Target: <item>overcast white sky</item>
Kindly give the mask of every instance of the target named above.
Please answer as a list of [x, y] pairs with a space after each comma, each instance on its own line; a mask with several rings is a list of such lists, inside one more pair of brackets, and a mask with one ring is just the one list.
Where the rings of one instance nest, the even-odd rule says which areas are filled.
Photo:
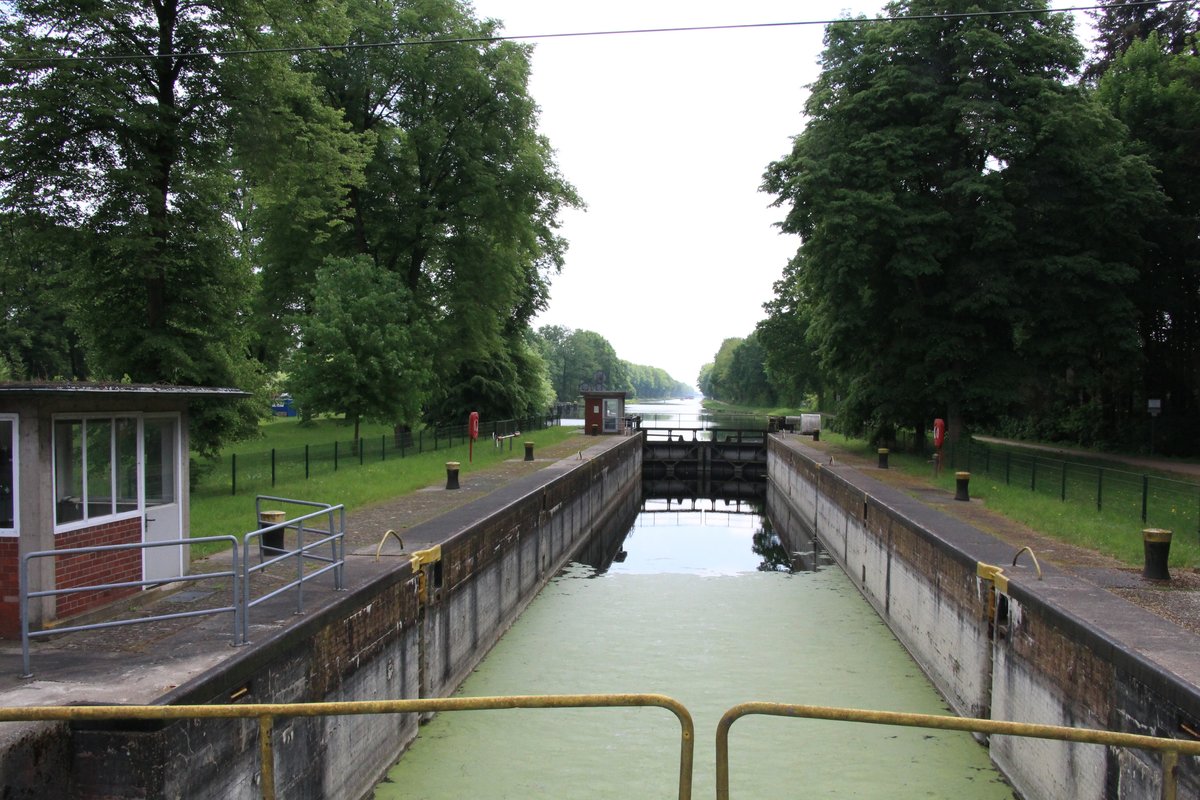
[[[758, 187], [767, 164], [784, 156], [803, 124], [801, 113], [808, 86], [817, 76], [824, 26], [809, 26], [536, 40], [530, 89], [541, 109], [540, 128], [555, 148], [562, 173], [578, 190], [588, 209], [564, 214], [562, 232], [570, 243], [563, 272], [553, 280], [550, 306], [534, 323], [595, 331], [605, 337], [625, 361], [663, 368], [680, 381], [693, 384], [702, 365], [712, 361], [723, 339], [749, 335], [763, 315], [762, 306], [800, 241], [773, 227], [784, 215]], [[859, 14], [877, 15], [885, 3], [814, 0], [623, 0], [473, 0], [477, 17], [501, 19], [508, 35], [824, 20]], [[1086, 3], [1051, 2], [1057, 8]]]

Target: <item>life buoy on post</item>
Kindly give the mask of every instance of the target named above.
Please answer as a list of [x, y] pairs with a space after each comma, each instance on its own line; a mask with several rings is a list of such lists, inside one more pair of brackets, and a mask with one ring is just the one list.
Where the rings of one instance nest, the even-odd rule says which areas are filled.
[[468, 425], [469, 445], [469, 461], [473, 461], [473, 443], [479, 437], [480, 418], [478, 412], [470, 412]]
[[933, 424], [933, 438], [935, 447], [937, 451], [935, 455], [935, 474], [940, 473], [942, 458], [941, 450], [945, 441], [945, 435], [946, 427], [943, 419], [937, 417]]

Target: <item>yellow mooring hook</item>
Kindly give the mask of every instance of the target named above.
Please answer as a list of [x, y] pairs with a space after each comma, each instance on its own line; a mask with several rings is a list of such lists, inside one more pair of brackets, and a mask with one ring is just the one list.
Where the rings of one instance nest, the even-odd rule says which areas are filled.
[[386, 531], [377, 548], [375, 559], [377, 561], [379, 560], [382, 548], [389, 536], [394, 536], [399, 542], [402, 552], [405, 546], [402, 537], [394, 530], [390, 529]]

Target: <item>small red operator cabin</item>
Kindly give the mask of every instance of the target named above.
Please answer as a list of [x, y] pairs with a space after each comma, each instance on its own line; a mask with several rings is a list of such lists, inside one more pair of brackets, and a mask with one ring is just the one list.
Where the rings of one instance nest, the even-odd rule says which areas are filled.
[[583, 392], [585, 409], [584, 419], [586, 435], [618, 434], [624, 432], [624, 410], [627, 392], [622, 391], [599, 391], [595, 392]]
[[[0, 638], [20, 637], [20, 563], [23, 556], [38, 551], [187, 539], [189, 535], [188, 403], [194, 399], [236, 398], [248, 396], [238, 389], [147, 385], [81, 383], [0, 383]], [[183, 545], [31, 558], [28, 563], [28, 592], [144, 580], [170, 581], [188, 572], [188, 547]], [[50, 621], [88, 611], [139, 591], [129, 587], [29, 599], [28, 611], [31, 630], [41, 629]]]

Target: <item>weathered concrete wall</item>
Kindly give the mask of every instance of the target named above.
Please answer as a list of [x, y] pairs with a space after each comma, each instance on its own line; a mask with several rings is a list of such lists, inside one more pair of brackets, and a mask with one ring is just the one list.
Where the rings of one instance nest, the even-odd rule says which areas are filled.
[[[978, 717], [1093, 728], [1187, 739], [1198, 736], [1200, 639], [1102, 589], [1048, 567], [1040, 581], [1028, 569], [1011, 567], [1015, 549], [856, 471], [823, 463], [826, 457], [790, 436], [774, 436], [770, 445], [768, 503], [777, 531], [795, 538], [815, 534], [917, 661], [957, 713]], [[1027, 800], [1073, 798], [1155, 799], [1161, 797], [1160, 757], [1147, 752], [1010, 737], [992, 737], [989, 744], [993, 759]], [[1178, 772], [1179, 797], [1200, 797], [1200, 769], [1193, 759], [1181, 759]], [[978, 578], [977, 563], [1004, 565], [1009, 578], [1006, 592], [994, 592], [991, 582]]]
[[[272, 703], [436, 697], [451, 694], [542, 587], [592, 535], [605, 535], [605, 526], [628, 526], [640, 505], [641, 437], [601, 439], [578, 460], [565, 460], [404, 534], [407, 540], [442, 541], [441, 569], [428, 569], [428, 602], [419, 600], [419, 577], [405, 561], [269, 640], [259, 641], [218, 670], [163, 697], [163, 703]], [[74, 730], [72, 794], [83, 797], [248, 798], [260, 796], [257, 722], [207, 720], [183, 722], [134, 730], [110, 724]], [[278, 720], [274, 740], [277, 796], [291, 798], [360, 798], [369, 792], [417, 733], [417, 715], [287, 718]]]

